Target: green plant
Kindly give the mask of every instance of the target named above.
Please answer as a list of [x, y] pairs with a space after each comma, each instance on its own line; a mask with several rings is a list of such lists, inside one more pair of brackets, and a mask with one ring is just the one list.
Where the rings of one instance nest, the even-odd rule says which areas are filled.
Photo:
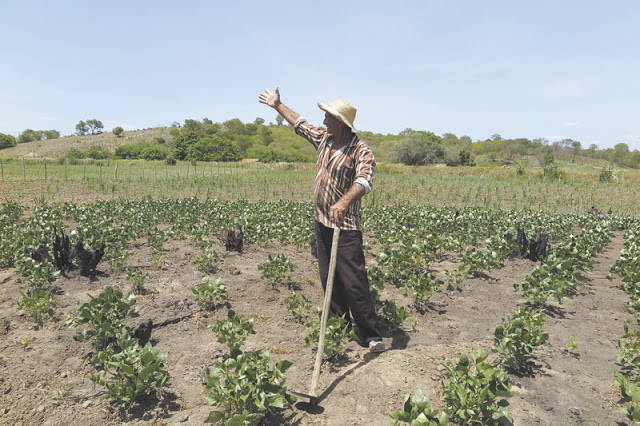
[[291, 279], [289, 272], [293, 272], [296, 267], [286, 256], [279, 254], [274, 258], [270, 255], [268, 256], [268, 260], [258, 265], [258, 269], [262, 272], [261, 279], [264, 279], [271, 283], [274, 288], [279, 284], [285, 281], [290, 281]]
[[285, 373], [293, 363], [281, 358], [271, 370], [269, 352], [263, 353], [261, 351], [243, 352], [238, 351], [223, 362], [218, 362], [214, 368], [206, 370], [206, 386], [209, 391], [209, 404], [219, 409], [211, 411], [205, 422], [224, 424], [228, 426], [237, 425], [258, 425], [267, 412], [271, 412], [274, 408], [283, 408], [291, 406], [296, 400], [294, 396], [287, 393], [284, 385], [286, 380]]
[[64, 382], [62, 379], [58, 378], [53, 382], [58, 385], [52, 398], [58, 400], [66, 400], [70, 393], [74, 391], [73, 387], [68, 383]]
[[458, 363], [454, 364], [449, 358], [442, 363], [446, 370], [445, 377], [442, 381], [442, 393], [446, 406], [444, 411], [448, 414], [449, 418], [462, 424], [471, 424], [476, 423], [485, 424], [505, 416], [512, 423], [512, 418], [507, 408], [508, 403], [504, 400], [496, 402], [497, 397], [512, 397], [511, 384], [507, 373], [484, 362], [487, 356], [483, 350], [479, 349], [470, 353], [461, 355]]
[[117, 342], [120, 352], [114, 352], [112, 345], [107, 346], [104, 350], [100, 351], [92, 363], [98, 371], [90, 376], [91, 380], [107, 388], [107, 397], [116, 401], [123, 402], [130, 406], [144, 396], [160, 392], [170, 377], [169, 373], [165, 369], [166, 353], [162, 354], [149, 343], [141, 348], [137, 339], [126, 334]]
[[402, 324], [411, 317], [404, 307], [398, 306], [394, 300], [385, 300], [381, 302], [381, 309], [378, 313], [381, 328], [388, 333], [399, 329]]
[[217, 278], [212, 284], [210, 277], [204, 277], [199, 286], [193, 288], [192, 291], [195, 302], [205, 310], [212, 311], [216, 309], [219, 305], [223, 304], [229, 300], [228, 293], [228, 287], [223, 283], [221, 278]]
[[[326, 327], [325, 338], [325, 344], [323, 354], [323, 359], [331, 361], [338, 355], [344, 353], [346, 349], [344, 345], [356, 337], [355, 333], [350, 328], [344, 316], [329, 316]], [[311, 329], [310, 333], [305, 334], [305, 347], [312, 345], [317, 349], [320, 333], [322, 310], [318, 307], [318, 316], [314, 319], [308, 318], [306, 326]]]
[[21, 345], [22, 345], [23, 349], [27, 349], [31, 344], [31, 342], [29, 338], [25, 337], [21, 337], [19, 340]]
[[90, 301], [78, 306], [79, 315], [65, 323], [69, 328], [75, 328], [81, 325], [86, 325], [87, 328], [76, 335], [75, 340], [80, 341], [91, 340], [92, 345], [99, 350], [105, 349], [109, 343], [113, 342], [120, 336], [127, 333], [127, 329], [123, 324], [123, 319], [139, 317], [138, 307], [132, 308], [136, 301], [134, 293], [130, 292], [127, 297], [123, 299], [122, 289], [105, 286], [103, 291], [99, 296], [95, 297], [89, 295]]
[[445, 412], [440, 413], [432, 408], [426, 396], [421, 389], [418, 389], [412, 397], [408, 392], [404, 398], [402, 410], [390, 412], [389, 415], [393, 420], [390, 426], [396, 426], [403, 422], [418, 426], [444, 426], [448, 424], [448, 416]]
[[218, 270], [219, 264], [219, 257], [218, 252], [210, 248], [203, 248], [203, 256], [195, 258], [197, 271], [208, 273], [212, 273]]
[[614, 179], [613, 167], [611, 166], [604, 166], [601, 170], [599, 176], [599, 181], [602, 182], [608, 182]]
[[129, 267], [127, 275], [127, 279], [132, 283], [132, 292], [138, 294], [143, 293], [145, 290], [144, 285], [146, 281], [149, 277], [149, 272], [144, 272], [133, 267]]
[[434, 277], [431, 273], [427, 272], [426, 273], [413, 276], [408, 279], [406, 283], [405, 295], [410, 295], [414, 300], [414, 306], [418, 309], [423, 309], [428, 305], [434, 293], [438, 292], [444, 281]]
[[581, 348], [580, 347], [578, 344], [578, 340], [577, 337], [571, 336], [570, 335], [571, 342], [567, 347], [569, 350], [574, 351], [574, 350], [577, 351]]
[[640, 423], [640, 387], [637, 381], [630, 381], [629, 377], [622, 374], [617, 371], [614, 371], [615, 377], [614, 382], [620, 389], [622, 396], [618, 402], [619, 404], [632, 403], [628, 406], [620, 409], [627, 417], [630, 420], [634, 423]]
[[285, 299], [285, 305], [287, 309], [291, 314], [294, 320], [301, 322], [303, 322], [304, 318], [302, 314], [303, 310], [311, 308], [311, 301], [303, 294], [298, 295], [294, 290], [289, 298]]
[[218, 342], [227, 345], [232, 356], [233, 356], [240, 351], [240, 347], [244, 344], [247, 336], [256, 333], [253, 326], [253, 319], [244, 320], [242, 315], [232, 310], [228, 310], [228, 318], [224, 320], [219, 320], [214, 324], [207, 326], [217, 334]]
[[502, 320], [502, 324], [497, 326], [492, 338], [493, 342], [493, 351], [498, 353], [507, 367], [511, 370], [518, 371], [532, 356], [533, 351], [548, 340], [548, 334], [542, 327], [544, 323], [544, 314], [540, 311], [532, 309], [523, 309], [521, 308], [510, 318]]
[[46, 318], [53, 316], [54, 312], [53, 307], [55, 304], [55, 298], [50, 290], [41, 289], [39, 290], [31, 290], [26, 293], [20, 292], [21, 296], [21, 299], [18, 303], [18, 308], [29, 312], [34, 321], [41, 322]]
[[47, 288], [58, 279], [56, 278], [60, 273], [53, 264], [46, 260], [41, 262], [35, 260], [31, 258], [25, 258], [23, 261], [18, 263], [16, 270], [27, 278], [22, 282], [27, 282], [33, 289], [38, 290]]
[[124, 266], [126, 262], [134, 253], [127, 250], [123, 247], [122, 249], [109, 251], [107, 254], [107, 261], [112, 269], [117, 272], [120, 272], [124, 270]]

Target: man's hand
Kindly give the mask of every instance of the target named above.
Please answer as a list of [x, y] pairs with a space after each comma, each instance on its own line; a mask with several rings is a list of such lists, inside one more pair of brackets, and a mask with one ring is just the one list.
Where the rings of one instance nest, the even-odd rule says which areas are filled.
[[349, 205], [348, 203], [343, 202], [340, 199], [337, 203], [330, 207], [329, 214], [329, 220], [337, 226], [339, 227], [342, 223], [346, 214], [346, 211]]
[[275, 93], [271, 93], [269, 90], [265, 90], [265, 93], [259, 94], [259, 102], [267, 105], [275, 109], [281, 104], [280, 97], [279, 88], [276, 86]]

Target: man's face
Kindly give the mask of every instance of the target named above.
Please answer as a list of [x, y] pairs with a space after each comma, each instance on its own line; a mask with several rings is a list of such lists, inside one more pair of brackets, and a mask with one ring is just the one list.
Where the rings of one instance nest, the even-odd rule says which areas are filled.
[[336, 136], [339, 132], [343, 123], [341, 122], [330, 114], [326, 112], [325, 115], [325, 119], [323, 123], [327, 128], [327, 132]]

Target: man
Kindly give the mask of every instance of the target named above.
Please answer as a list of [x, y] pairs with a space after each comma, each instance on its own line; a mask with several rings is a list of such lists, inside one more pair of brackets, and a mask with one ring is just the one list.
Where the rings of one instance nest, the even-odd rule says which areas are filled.
[[268, 91], [259, 95], [259, 102], [274, 108], [293, 127], [296, 132], [314, 145], [318, 152], [314, 197], [315, 209], [315, 227], [318, 249], [318, 262], [322, 285], [326, 287], [334, 226], [340, 228], [339, 246], [330, 314], [345, 317], [350, 324], [353, 317], [362, 337], [368, 344], [371, 352], [381, 352], [385, 350], [372, 296], [369, 287], [362, 246], [360, 199], [372, 189], [372, 179], [376, 163], [372, 151], [366, 142], [358, 138], [353, 123], [357, 110], [347, 101], [337, 100], [328, 105], [317, 103], [324, 112], [326, 131], [308, 124], [304, 118], [281, 103], [279, 90], [276, 86], [275, 93]]

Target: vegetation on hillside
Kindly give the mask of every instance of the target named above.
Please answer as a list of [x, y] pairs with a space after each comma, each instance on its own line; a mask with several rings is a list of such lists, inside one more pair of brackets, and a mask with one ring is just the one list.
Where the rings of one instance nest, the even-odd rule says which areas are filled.
[[[315, 150], [311, 145], [295, 134], [291, 126], [278, 119], [273, 123], [266, 124], [264, 119], [258, 117], [251, 123], [244, 123], [238, 118], [215, 124], [211, 119], [186, 119], [183, 124], [174, 122], [171, 128], [163, 129], [163, 136], [145, 137], [145, 133], [134, 138], [121, 138], [124, 132], [121, 127], [114, 128], [110, 137], [114, 138], [111, 151], [101, 143], [100, 149], [76, 147], [68, 149], [67, 158], [166, 160], [170, 164], [180, 161], [237, 161], [243, 158], [256, 158], [263, 162], [315, 162]], [[468, 136], [457, 136], [450, 132], [439, 136], [432, 132], [408, 128], [395, 135], [361, 131], [358, 135], [370, 143], [379, 162], [386, 163], [393, 162], [409, 165], [445, 164], [449, 166], [474, 166], [479, 162], [500, 165], [535, 165], [544, 167], [558, 160], [570, 162], [605, 163], [631, 168], [640, 168], [640, 150], [630, 150], [628, 144], [620, 143], [611, 148], [600, 149], [594, 144], [584, 148], [579, 141], [568, 139], [553, 142], [540, 138], [531, 140], [526, 138], [506, 139], [497, 134], [492, 135], [489, 139], [474, 141]], [[16, 144], [60, 138], [60, 133], [55, 130], [35, 130], [27, 129], [16, 138], [0, 133], [0, 149], [12, 147]], [[76, 136], [103, 135], [104, 126], [101, 121], [93, 119], [79, 122], [76, 128]]]

